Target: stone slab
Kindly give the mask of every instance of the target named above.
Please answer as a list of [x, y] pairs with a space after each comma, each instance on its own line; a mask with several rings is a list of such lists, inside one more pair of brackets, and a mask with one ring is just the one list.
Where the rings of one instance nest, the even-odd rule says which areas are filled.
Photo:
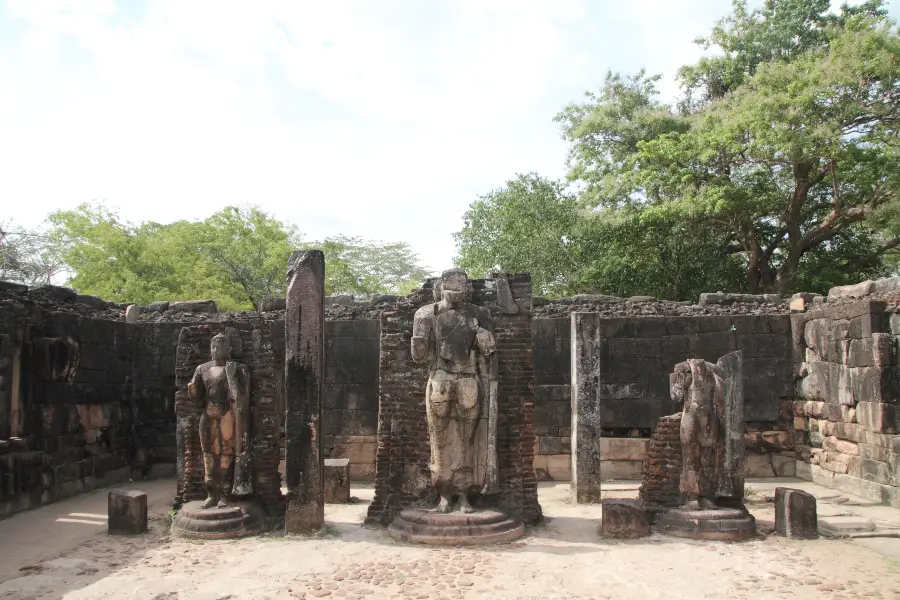
[[108, 494], [108, 534], [113, 535], [135, 535], [145, 533], [148, 528], [147, 497], [145, 492], [133, 490], [111, 490]]
[[340, 459], [325, 459], [323, 467], [324, 493], [324, 501], [327, 503], [348, 503], [350, 500], [350, 460], [346, 458]]
[[837, 537], [846, 536], [855, 533], [871, 531], [875, 531], [875, 524], [869, 519], [857, 516], [835, 516], [833, 517], [823, 517], [818, 520], [819, 529], [822, 534]]
[[650, 535], [650, 516], [640, 500], [617, 498], [607, 498], [602, 501], [602, 517], [601, 534], [608, 537], [628, 539], [644, 537]]
[[779, 535], [790, 538], [809, 539], [817, 537], [818, 533], [818, 522], [816, 500], [815, 496], [801, 490], [779, 487], [775, 491], [775, 529]]

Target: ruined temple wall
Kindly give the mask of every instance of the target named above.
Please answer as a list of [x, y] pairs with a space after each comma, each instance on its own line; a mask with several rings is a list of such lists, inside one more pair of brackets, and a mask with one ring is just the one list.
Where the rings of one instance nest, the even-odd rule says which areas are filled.
[[584, 501], [593, 501], [602, 479], [639, 479], [647, 456], [647, 441], [627, 440], [633, 436], [648, 438], [661, 417], [678, 411], [670, 396], [668, 376], [676, 364], [690, 358], [699, 358], [712, 362], [735, 350], [743, 351], [745, 400], [744, 409], [747, 428], [749, 476], [793, 475], [793, 439], [788, 433], [786, 412], [793, 395], [792, 385], [790, 317], [786, 315], [723, 315], [667, 317], [605, 318], [593, 313], [575, 313], [572, 318], [573, 353], [572, 400], [574, 410], [572, 429], [576, 438], [573, 483]]
[[134, 445], [134, 399], [141, 386], [131, 379], [135, 370], [134, 351], [140, 331], [123, 321], [123, 311], [97, 298], [79, 296], [64, 288], [47, 287], [35, 290], [4, 283], [0, 288], [0, 422], [0, 518], [129, 478]]
[[798, 444], [797, 474], [822, 485], [900, 508], [900, 409], [900, 366], [898, 362], [898, 343], [900, 339], [900, 279], [895, 278], [833, 289], [827, 303], [815, 305], [812, 309], [792, 316], [794, 361], [797, 369], [796, 400], [793, 405], [793, 424]]
[[327, 321], [325, 325], [326, 341], [323, 423], [323, 458], [346, 458], [350, 460], [350, 476], [352, 481], [374, 481], [377, 443], [379, 348], [380, 322], [375, 319]]
[[[428, 465], [430, 451], [424, 397], [428, 374], [426, 365], [414, 363], [409, 352], [413, 317], [418, 308], [434, 301], [432, 291], [427, 287], [381, 314], [378, 444], [374, 500], [369, 508], [367, 521], [387, 525], [400, 510], [421, 500], [435, 500]], [[535, 440], [533, 427], [534, 411], [534, 375], [532, 354], [531, 303], [531, 282], [529, 276], [510, 276], [508, 281], [513, 300], [520, 309], [517, 314], [503, 314], [497, 304], [496, 280], [473, 280], [473, 303], [490, 309], [494, 319], [494, 331], [497, 341], [499, 384], [498, 394], [499, 406], [497, 438], [500, 493], [495, 500], [501, 506], [529, 522], [540, 518], [533, 458]]]

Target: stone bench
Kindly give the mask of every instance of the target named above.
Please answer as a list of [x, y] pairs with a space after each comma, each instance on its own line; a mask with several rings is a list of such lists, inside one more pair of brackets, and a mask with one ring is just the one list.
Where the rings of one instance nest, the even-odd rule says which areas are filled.
[[350, 500], [350, 459], [346, 458], [339, 459], [324, 459], [323, 477], [324, 481], [324, 501], [327, 503], [348, 503]]
[[145, 533], [148, 528], [148, 518], [147, 497], [146, 493], [134, 490], [110, 490], [108, 496], [108, 534], [113, 535], [117, 534], [132, 535]]

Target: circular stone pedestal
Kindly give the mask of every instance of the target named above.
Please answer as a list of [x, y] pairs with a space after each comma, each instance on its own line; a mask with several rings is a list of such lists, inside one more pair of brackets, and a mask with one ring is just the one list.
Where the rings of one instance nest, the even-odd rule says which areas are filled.
[[224, 508], [213, 507], [201, 510], [199, 500], [184, 504], [174, 518], [171, 527], [172, 534], [177, 537], [196, 539], [224, 539], [237, 538], [260, 533], [264, 528], [265, 516], [260, 506], [253, 501], [244, 501], [231, 504]]
[[665, 534], [680, 537], [704, 540], [733, 541], [740, 541], [756, 537], [756, 526], [754, 517], [744, 509], [720, 508], [712, 510], [669, 509], [660, 516], [658, 523], [661, 532]]
[[524, 535], [524, 524], [499, 511], [487, 510], [467, 514], [456, 512], [447, 514], [421, 509], [405, 509], [395, 518], [388, 529], [388, 533], [394, 538], [402, 541], [436, 545], [482, 545], [515, 540]]

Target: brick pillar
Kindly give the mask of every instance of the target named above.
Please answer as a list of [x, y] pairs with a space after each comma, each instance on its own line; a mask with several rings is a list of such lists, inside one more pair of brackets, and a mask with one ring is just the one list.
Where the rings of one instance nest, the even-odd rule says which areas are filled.
[[287, 489], [285, 520], [285, 533], [309, 532], [321, 528], [324, 522], [324, 502], [321, 423], [323, 403], [322, 393], [324, 380], [324, 287], [325, 265], [322, 251], [313, 250], [293, 253], [289, 261], [285, 319], [285, 362], [284, 389], [286, 408], [285, 434], [286, 438], [285, 470]]
[[571, 376], [572, 418], [571, 454], [572, 460], [571, 490], [573, 499], [578, 503], [601, 502], [600, 438], [601, 434], [601, 419], [597, 388], [601, 343], [599, 327], [599, 315], [592, 313], [572, 313], [572, 372]]

